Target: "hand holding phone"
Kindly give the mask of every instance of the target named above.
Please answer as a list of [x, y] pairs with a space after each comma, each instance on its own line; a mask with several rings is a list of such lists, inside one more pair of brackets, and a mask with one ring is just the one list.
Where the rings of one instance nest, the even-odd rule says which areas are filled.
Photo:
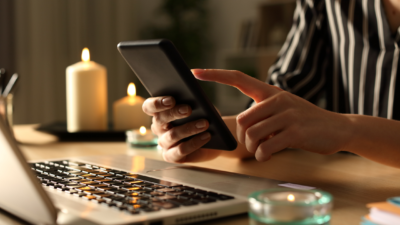
[[[166, 40], [148, 40], [144, 41], [122, 42], [118, 44], [118, 49], [126, 61], [153, 98], [148, 99], [143, 106], [146, 113], [154, 115], [153, 122], [153, 127], [156, 133], [164, 131], [163, 135], [168, 132], [169, 138], [173, 140], [180, 140], [176, 142], [172, 141], [176, 145], [187, 145], [193, 147], [197, 144], [210, 140], [202, 147], [206, 148], [226, 150], [233, 150], [238, 146], [235, 139], [212, 104], [207, 98], [191, 72], [176, 49], [170, 41]], [[192, 136], [184, 137], [191, 133]], [[181, 131], [185, 131], [183, 135]]]

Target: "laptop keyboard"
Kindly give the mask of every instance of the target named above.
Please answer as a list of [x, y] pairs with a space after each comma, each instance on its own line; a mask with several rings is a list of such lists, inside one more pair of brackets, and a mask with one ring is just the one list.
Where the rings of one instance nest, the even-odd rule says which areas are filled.
[[31, 168], [36, 172], [36, 176], [44, 186], [77, 196], [83, 199], [105, 205], [134, 214], [159, 211], [163, 209], [167, 210], [179, 207], [188, 207], [200, 204], [207, 204], [220, 201], [226, 201], [234, 198], [234, 197], [191, 187], [138, 174], [131, 173], [90, 164], [67, 160], [61, 161], [53, 161], [34, 163], [30, 163]]

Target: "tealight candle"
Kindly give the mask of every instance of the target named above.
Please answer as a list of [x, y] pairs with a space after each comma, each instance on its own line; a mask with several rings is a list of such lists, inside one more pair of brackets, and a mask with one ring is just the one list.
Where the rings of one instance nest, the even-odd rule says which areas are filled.
[[126, 131], [127, 141], [128, 144], [133, 146], [136, 147], [149, 147], [156, 146], [158, 143], [158, 139], [156, 135], [152, 132], [147, 130], [144, 126], [142, 126], [138, 129], [130, 130]]
[[249, 207], [250, 205], [249, 214], [251, 224], [280, 224], [285, 225], [294, 224], [311, 225], [328, 224], [331, 217], [332, 197], [329, 193], [318, 190], [303, 190], [284, 188], [278, 188], [276, 189], [269, 189], [252, 193], [249, 197]]

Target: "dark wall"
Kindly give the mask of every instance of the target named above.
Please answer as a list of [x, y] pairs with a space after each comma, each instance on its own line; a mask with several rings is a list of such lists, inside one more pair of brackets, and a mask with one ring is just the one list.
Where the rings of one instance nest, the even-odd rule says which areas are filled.
[[0, 68], [5, 68], [11, 73], [15, 72], [15, 64], [14, 59], [15, 57], [14, 52], [15, 54], [14, 47], [15, 47], [14, 40], [14, 0], [0, 0]]

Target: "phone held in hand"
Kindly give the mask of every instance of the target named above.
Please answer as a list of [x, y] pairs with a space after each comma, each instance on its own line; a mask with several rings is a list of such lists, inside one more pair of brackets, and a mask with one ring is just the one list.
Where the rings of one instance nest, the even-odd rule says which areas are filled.
[[172, 122], [172, 126], [177, 126], [199, 119], [207, 119], [210, 125], [207, 131], [211, 134], [211, 140], [202, 147], [206, 148], [224, 150], [234, 150], [237, 146], [237, 142], [225, 124], [221, 117], [207, 97], [196, 79], [171, 41], [164, 39], [157, 40], [146, 40], [122, 42], [118, 44], [118, 50], [152, 97], [162, 96], [171, 96], [175, 98], [177, 104], [188, 104], [192, 109], [192, 114], [186, 118], [177, 120]]

